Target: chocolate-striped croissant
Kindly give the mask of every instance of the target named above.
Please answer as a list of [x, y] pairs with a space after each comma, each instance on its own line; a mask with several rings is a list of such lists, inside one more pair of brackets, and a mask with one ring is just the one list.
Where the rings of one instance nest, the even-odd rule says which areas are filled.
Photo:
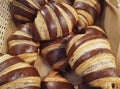
[[102, 29], [96, 26], [88, 26], [86, 33], [87, 34], [77, 35], [76, 35], [70, 38], [66, 46], [66, 50], [68, 57], [70, 66], [72, 67], [76, 74], [80, 75], [80, 77], [84, 78], [82, 79], [91, 85], [89, 86], [95, 87], [99, 87], [103, 89], [120, 89], [120, 78], [118, 76], [115, 60], [116, 60], [112, 53], [111, 54], [111, 49], [110, 44], [108, 40], [105, 35], [104, 31], [102, 31]]
[[65, 39], [63, 38], [58, 38], [58, 39], [51, 41], [47, 41], [41, 42], [41, 47], [40, 45], [41, 50], [41, 54], [43, 57], [43, 58], [47, 60], [47, 61], [53, 69], [57, 70], [61, 70], [59, 71], [66, 69], [67, 69], [68, 65], [68, 62], [66, 58], [65, 43]]
[[48, 1], [46, 0], [13, 0], [12, 3], [12, 7], [13, 7], [12, 11], [13, 17], [14, 18], [19, 21], [24, 22], [30, 22], [34, 21], [34, 19], [38, 10], [39, 10], [41, 6], [46, 5], [44, 4]]
[[86, 27], [93, 24], [95, 20], [98, 16], [100, 13], [101, 9], [100, 2], [96, 0], [75, 0], [74, 4], [73, 5], [73, 6], [77, 11], [79, 19], [78, 18], [78, 23], [80, 23], [82, 28]]
[[72, 5], [72, 1], [70, 0], [47, 0], [50, 2], [55, 2], [66, 3], [70, 5]]
[[23, 62], [21, 58], [12, 56], [8, 54], [3, 54], [5, 55], [0, 55], [0, 89], [40, 89], [40, 85], [41, 81], [40, 77], [38, 73], [34, 67], [28, 64]]
[[8, 39], [8, 53], [12, 55], [16, 55], [24, 59], [25, 62], [30, 64], [35, 63], [33, 62], [37, 59], [39, 52], [39, 44], [36, 43], [32, 41], [32, 37], [26, 33], [22, 31], [17, 31], [13, 33]]
[[[39, 41], [40, 40], [51, 40], [55, 39], [59, 37], [63, 37], [69, 35], [72, 31], [73, 26], [75, 25], [78, 19], [78, 16], [74, 8], [71, 6], [65, 3], [61, 3], [55, 2], [57, 3], [49, 3], [41, 8], [41, 10], [37, 13], [37, 17], [36, 17], [34, 22], [35, 24], [36, 29], [33, 30], [33, 33], [37, 32], [39, 35], [40, 39], [36, 39]], [[37, 34], [33, 34], [33, 38], [34, 36], [35, 35]]]
[[78, 89], [100, 89], [102, 88], [98, 88], [92, 87], [88, 84], [86, 82], [83, 81], [78, 85]]
[[59, 74], [58, 72], [54, 71], [50, 72], [50, 73], [41, 83], [41, 89], [74, 89], [73, 85], [66, 79], [64, 78], [60, 75]]

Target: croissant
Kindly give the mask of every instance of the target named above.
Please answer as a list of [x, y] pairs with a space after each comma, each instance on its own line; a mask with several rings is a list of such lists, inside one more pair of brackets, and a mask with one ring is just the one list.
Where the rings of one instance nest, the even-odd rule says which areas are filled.
[[41, 83], [41, 89], [74, 89], [74, 87], [71, 83], [70, 84], [68, 80], [59, 75], [59, 73], [55, 71], [54, 71], [50, 72], [50, 73]]
[[72, 5], [72, 1], [70, 0], [47, 0], [50, 2], [55, 2], [66, 3], [70, 5]]
[[73, 5], [73, 6], [76, 10], [78, 14], [78, 19], [79, 17], [78, 22], [79, 23], [81, 24], [81, 28], [84, 28], [88, 26], [93, 25], [94, 22], [98, 16], [100, 14], [101, 10], [100, 2], [96, 0], [75, 0], [74, 4]]
[[32, 41], [32, 37], [26, 33], [22, 31], [17, 31], [13, 33], [8, 39], [8, 53], [11, 55], [19, 56], [20, 58], [24, 59], [25, 62], [31, 64], [33, 64], [36, 59], [37, 59], [39, 52], [39, 44], [36, 43]]
[[99, 87], [103, 89], [120, 89], [120, 78], [118, 76], [115, 60], [116, 60], [114, 56], [111, 51], [111, 47], [109, 42], [106, 36], [105, 37], [105, 33], [100, 27], [94, 26], [88, 26], [86, 32], [86, 34], [78, 35], [76, 35], [70, 38], [67, 43], [66, 46], [66, 53], [67, 53], [70, 66], [71, 66], [77, 75], [78, 75], [91, 86], [94, 87]]
[[30, 65], [23, 62], [21, 58], [12, 56], [8, 54], [1, 54], [0, 57], [0, 89], [40, 89], [40, 86], [41, 80], [39, 75], [35, 68]]
[[12, 3], [12, 9], [13, 7], [12, 12], [13, 18], [19, 21], [24, 22], [33, 22], [37, 12], [40, 8], [41, 6], [46, 5], [44, 4], [48, 1], [46, 0], [13, 0]]
[[34, 37], [34, 36], [39, 35], [39, 38], [41, 39], [36, 39], [37, 41], [44, 40], [53, 40], [59, 37], [64, 37], [68, 35], [72, 32], [73, 27], [76, 23], [78, 19], [78, 16], [74, 8], [71, 6], [65, 3], [61, 3], [55, 2], [57, 3], [49, 3], [41, 8], [41, 10], [37, 13], [37, 17], [35, 19], [34, 23], [35, 27], [34, 25], [35, 28], [33, 30], [33, 39]]
[[61, 70], [59, 71], [63, 70], [67, 70], [67, 68], [69, 68], [67, 59], [66, 58], [65, 43], [66, 40], [63, 38], [58, 38], [58, 39], [51, 41], [47, 41], [41, 42], [40, 51], [41, 49], [41, 54], [43, 57], [43, 58], [47, 60], [47, 61], [53, 69], [57, 70]]
[[102, 88], [98, 88], [92, 87], [88, 84], [86, 82], [83, 81], [78, 85], [78, 89], [100, 89]]

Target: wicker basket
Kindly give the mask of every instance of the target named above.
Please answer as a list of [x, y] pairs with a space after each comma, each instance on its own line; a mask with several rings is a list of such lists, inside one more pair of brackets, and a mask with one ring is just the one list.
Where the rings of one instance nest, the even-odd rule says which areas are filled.
[[[105, 0], [107, 4], [107, 6], [103, 14], [104, 14], [104, 19], [102, 19], [100, 23], [102, 22], [103, 25], [106, 30], [108, 36], [112, 45], [113, 50], [114, 54], [118, 57], [119, 60], [120, 56], [120, 47], [119, 45], [120, 41], [120, 25], [119, 27], [120, 19], [120, 1], [118, 0]], [[17, 29], [16, 28], [11, 19], [10, 10], [11, 12], [11, 6], [10, 1], [12, 0], [0, 0], [0, 52], [5, 53], [7, 52], [7, 46], [6, 41], [7, 43], [7, 39], [11, 34], [13, 32]], [[118, 59], [117, 61], [118, 65], [120, 63]], [[115, 17], [113, 18], [110, 17]], [[117, 48], [119, 47], [119, 49]], [[118, 56], [117, 54], [118, 52]], [[116, 30], [113, 30], [114, 29]]]

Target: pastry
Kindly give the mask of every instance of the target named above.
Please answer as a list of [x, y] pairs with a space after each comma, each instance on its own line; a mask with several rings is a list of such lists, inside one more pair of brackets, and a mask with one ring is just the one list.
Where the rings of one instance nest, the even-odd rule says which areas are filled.
[[81, 35], [82, 34], [76, 35], [74, 36], [69, 39], [66, 45], [66, 52], [68, 57], [69, 63], [70, 65], [77, 75], [78, 75], [86, 82], [91, 86], [94, 87], [99, 87], [103, 89], [119, 89], [120, 87], [120, 77], [119, 79], [118, 74], [116, 66], [115, 58], [111, 51], [111, 47], [109, 42], [106, 36], [105, 37], [105, 33], [100, 27], [94, 26], [88, 26], [86, 29], [86, 33]]
[[40, 77], [38, 73], [34, 67], [28, 64], [23, 62], [21, 58], [9, 55], [10, 54], [3, 54], [5, 55], [0, 55], [0, 89], [40, 89], [40, 85], [41, 81]]
[[70, 5], [72, 5], [72, 1], [70, 0], [47, 0], [50, 2], [55, 2], [66, 3]]
[[17, 20], [15, 21], [26, 22], [33, 22], [37, 12], [41, 7], [41, 6], [46, 5], [44, 4], [48, 1], [46, 0], [13, 0], [12, 3], [12, 13], [13, 19]]
[[35, 63], [34, 62], [37, 58], [39, 54], [39, 44], [35, 42], [32, 41], [32, 37], [23, 31], [17, 31], [13, 33], [8, 39], [8, 53], [11, 55], [18, 56], [23, 59], [24, 59], [25, 62], [31, 64]]
[[33, 38], [36, 34], [37, 36], [38, 34], [40, 39], [35, 39], [38, 41], [43, 40], [41, 41], [48, 40], [53, 40], [59, 37], [64, 37], [68, 35], [72, 32], [73, 27], [76, 23], [78, 19], [78, 16], [74, 8], [71, 6], [65, 3], [61, 3], [55, 2], [57, 3], [49, 3], [41, 8], [41, 10], [37, 13], [37, 17], [35, 18], [34, 25], [35, 28], [33, 29], [34, 33], [33, 34]]
[[42, 81], [41, 85], [41, 89], [74, 89], [73, 85], [71, 83], [70, 84], [68, 80], [59, 75], [59, 73], [55, 71], [53, 71]]
[[93, 25], [95, 21], [99, 15], [101, 11], [101, 9], [100, 2], [96, 0], [75, 0], [74, 4], [73, 5], [73, 6], [76, 10], [78, 14], [78, 19], [79, 17], [78, 22], [81, 26], [83, 28], [87, 27], [88, 26]]
[[41, 49], [41, 54], [45, 60], [47, 60], [48, 63], [53, 69], [61, 71], [63, 70], [67, 70], [67, 68], [69, 68], [67, 59], [66, 58], [65, 43], [65, 39], [63, 38], [58, 38], [58, 39], [51, 41], [47, 41], [41, 42], [40, 51]]

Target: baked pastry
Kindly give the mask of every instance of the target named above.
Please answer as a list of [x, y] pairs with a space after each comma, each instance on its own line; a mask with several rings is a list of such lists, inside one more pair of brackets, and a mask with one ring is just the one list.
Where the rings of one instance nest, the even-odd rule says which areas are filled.
[[82, 81], [78, 86], [78, 89], [101, 89], [103, 88], [98, 88], [92, 87], [88, 84], [86, 82]]
[[68, 80], [64, 78], [60, 75], [59, 74], [58, 72], [54, 71], [50, 72], [50, 73], [41, 83], [41, 89], [74, 89], [74, 87]]
[[23, 59], [24, 59], [25, 62], [31, 64], [35, 63], [34, 62], [37, 58], [39, 54], [39, 45], [41, 45], [32, 41], [32, 37], [26, 33], [22, 31], [17, 31], [13, 33], [8, 39], [8, 53], [11, 55], [18, 56]]
[[28, 64], [23, 62], [21, 58], [12, 56], [8, 54], [3, 54], [5, 55], [0, 55], [0, 89], [40, 89], [40, 85], [41, 81], [40, 77], [38, 73], [34, 67]]
[[46, 5], [44, 4], [48, 1], [46, 0], [12, 0], [12, 9], [13, 7], [12, 11], [13, 19], [17, 20], [21, 22], [33, 22], [37, 12], [41, 7], [41, 6]]
[[32, 23], [24, 23], [26, 24], [21, 24], [18, 26], [17, 27], [18, 30], [23, 31], [27, 34], [31, 36], [32, 36], [32, 31], [31, 33], [32, 27]]
[[58, 39], [51, 41], [47, 41], [41, 42], [40, 51], [41, 49], [41, 54], [45, 60], [47, 60], [48, 63], [53, 69], [61, 71], [63, 70], [67, 70], [67, 68], [69, 68], [67, 59], [66, 58], [65, 43], [66, 40], [63, 38], [58, 38]]
[[120, 87], [120, 78], [118, 76], [115, 60], [116, 60], [113, 54], [112, 55], [110, 44], [108, 40], [105, 35], [105, 33], [100, 27], [94, 26], [88, 26], [86, 33], [87, 34], [77, 35], [76, 35], [70, 38], [67, 43], [66, 48], [66, 52], [68, 56], [70, 66], [72, 67], [76, 74], [80, 76], [86, 82], [91, 86], [94, 87], [99, 87], [103, 89], [119, 89]]
[[88, 26], [93, 25], [94, 22], [99, 15], [101, 11], [101, 9], [100, 2], [97, 0], [75, 0], [74, 4], [73, 5], [73, 6], [76, 10], [78, 14], [79, 20], [78, 18], [78, 23], [80, 23], [82, 29], [83, 28], [84, 28]]
[[[35, 39], [39, 41], [42, 40], [51, 40], [55, 39], [59, 37], [64, 37], [68, 35], [72, 32], [73, 27], [76, 23], [78, 19], [78, 16], [74, 8], [71, 6], [65, 3], [61, 3], [55, 2], [57, 3], [49, 3], [41, 8], [41, 10], [37, 13], [37, 17], [36, 17], [34, 22], [35, 26], [33, 27], [37, 28], [33, 30], [33, 38], [34, 36], [39, 34], [39, 37], [41, 39]], [[36, 34], [37, 32], [38, 34]]]
[[71, 0], [47, 0], [50, 2], [55, 2], [66, 3], [70, 5], [72, 5], [72, 4]]

